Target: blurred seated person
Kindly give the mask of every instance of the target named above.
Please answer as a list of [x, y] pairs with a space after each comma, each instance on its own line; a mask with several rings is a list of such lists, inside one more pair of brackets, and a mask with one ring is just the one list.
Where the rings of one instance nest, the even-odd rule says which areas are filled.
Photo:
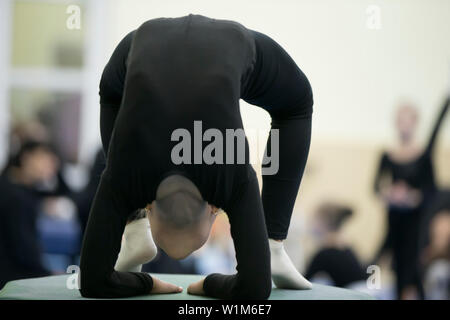
[[36, 221], [42, 202], [42, 197], [35, 187], [51, 179], [56, 175], [58, 168], [58, 160], [49, 146], [43, 143], [35, 142], [25, 142], [21, 147], [17, 154], [9, 163], [0, 176], [0, 288], [8, 281], [18, 279], [45, 276], [51, 273], [43, 267], [41, 260], [41, 252], [36, 227]]
[[340, 232], [343, 225], [352, 215], [353, 211], [351, 208], [332, 203], [325, 203], [320, 205], [314, 218], [313, 229], [319, 241], [319, 249], [312, 259], [307, 269], [306, 277], [316, 282], [322, 282], [339, 287], [347, 287], [356, 283], [367, 280], [367, 273], [350, 246], [346, 244]]
[[[14, 159], [22, 148], [23, 145], [32, 141], [44, 144], [48, 146], [52, 144], [51, 136], [48, 129], [40, 122], [36, 120], [27, 120], [27, 121], [16, 124], [12, 127], [10, 137], [10, 154], [12, 159]], [[61, 158], [56, 149], [52, 147], [52, 152], [56, 158], [58, 165], [58, 169], [55, 175], [53, 175], [45, 180], [37, 182], [35, 186], [36, 191], [42, 194], [42, 196], [70, 196], [72, 192], [65, 180], [62, 173], [63, 163]]]

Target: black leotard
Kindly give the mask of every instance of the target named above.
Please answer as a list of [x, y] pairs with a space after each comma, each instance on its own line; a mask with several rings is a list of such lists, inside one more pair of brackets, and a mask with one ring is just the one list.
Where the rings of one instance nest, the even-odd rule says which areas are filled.
[[[271, 291], [270, 255], [267, 237], [282, 239], [286, 237], [293, 207], [309, 151], [312, 108], [312, 90], [306, 77], [287, 53], [273, 40], [264, 34], [247, 29], [236, 22], [212, 19], [199, 15], [149, 20], [124, 38], [114, 52], [103, 73], [100, 85], [102, 143], [107, 154], [107, 163], [91, 211], [81, 254], [81, 295], [89, 297], [123, 297], [149, 293], [152, 288], [152, 279], [147, 273], [118, 272], [113, 269], [120, 247], [121, 237], [129, 214], [154, 200], [157, 187], [162, 179], [172, 173], [183, 174], [194, 182], [206, 201], [225, 210], [229, 218], [237, 258], [237, 275], [212, 274], [206, 277], [203, 287], [207, 295], [220, 298], [267, 298]], [[193, 135], [194, 120], [202, 120], [203, 129], [216, 128], [225, 134], [225, 129], [243, 128], [239, 107], [239, 98], [262, 107], [272, 116], [272, 129], [279, 129], [279, 171], [274, 175], [263, 177], [263, 188], [261, 197], [256, 174], [247, 160], [245, 164], [173, 164], [170, 156], [172, 147], [178, 142], [171, 142], [171, 134], [175, 128], [186, 128]]]
[[409, 162], [401, 163], [392, 160], [386, 152], [383, 153], [381, 159], [376, 179], [375, 180], [375, 191], [379, 192], [380, 179], [384, 174], [388, 173], [391, 175], [393, 183], [400, 181], [405, 181], [411, 188], [419, 189], [422, 193], [426, 193], [434, 191], [436, 187], [432, 162], [433, 148], [440, 128], [449, 106], [449, 100], [447, 99], [444, 104], [438, 117], [429, 140], [423, 153], [415, 159]]

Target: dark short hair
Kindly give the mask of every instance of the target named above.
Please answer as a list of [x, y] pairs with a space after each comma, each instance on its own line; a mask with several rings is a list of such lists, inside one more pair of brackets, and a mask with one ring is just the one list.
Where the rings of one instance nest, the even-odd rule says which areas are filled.
[[53, 146], [47, 143], [38, 141], [30, 140], [28, 140], [23, 143], [17, 153], [11, 156], [9, 165], [12, 166], [20, 167], [22, 164], [23, 159], [26, 154], [34, 152], [37, 150], [42, 150], [49, 153], [56, 154], [55, 150]]
[[185, 228], [194, 225], [202, 218], [205, 213], [207, 202], [203, 200], [197, 188], [193, 182], [182, 176], [176, 175], [172, 175], [161, 182], [158, 190], [164, 189], [169, 182], [172, 186], [176, 186], [176, 190], [158, 197], [158, 192], [155, 200], [156, 212], [161, 220], [176, 228]]
[[353, 213], [353, 209], [351, 207], [331, 202], [325, 202], [320, 205], [318, 211], [318, 215], [331, 231], [338, 231], [347, 220], [351, 217]]

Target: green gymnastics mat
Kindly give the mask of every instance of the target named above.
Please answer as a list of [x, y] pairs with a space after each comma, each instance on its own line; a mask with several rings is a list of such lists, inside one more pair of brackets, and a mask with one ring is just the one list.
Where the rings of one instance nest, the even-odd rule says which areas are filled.
[[[0, 300], [10, 299], [25, 300], [89, 300], [82, 297], [77, 289], [69, 289], [67, 283], [75, 283], [68, 278], [74, 279], [74, 275], [61, 275], [12, 281], [6, 284], [4, 288], [0, 291]], [[269, 300], [363, 300], [374, 299], [369, 295], [351, 290], [328, 286], [317, 284], [313, 284], [312, 290], [288, 290], [273, 288]], [[208, 297], [196, 296], [187, 294], [186, 290], [189, 284], [197, 281], [204, 277], [200, 275], [157, 274], [153, 274], [158, 278], [164, 281], [170, 282], [183, 287], [183, 292], [176, 294], [164, 294], [148, 295], [133, 297], [127, 299], [142, 300], [192, 300], [213, 299]]]

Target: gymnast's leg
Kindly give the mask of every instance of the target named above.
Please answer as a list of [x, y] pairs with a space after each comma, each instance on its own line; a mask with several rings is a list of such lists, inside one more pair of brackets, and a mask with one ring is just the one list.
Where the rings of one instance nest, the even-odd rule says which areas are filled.
[[[283, 116], [283, 121], [274, 116], [272, 118], [272, 129], [279, 129], [279, 171], [274, 175], [263, 175], [263, 185], [262, 196], [271, 254], [271, 265], [272, 279], [278, 288], [293, 289], [309, 289], [312, 287], [311, 283], [302, 276], [295, 267], [285, 250], [282, 242], [287, 236], [292, 212], [297, 195], [309, 151], [311, 131], [311, 116], [304, 117], [299, 115], [293, 115], [288, 117]], [[267, 149], [270, 150], [270, 143], [267, 143]]]
[[[255, 48], [256, 56], [254, 68], [242, 91], [242, 98], [249, 103], [259, 106], [268, 111], [272, 119], [272, 128], [267, 145], [262, 171], [263, 179], [262, 199], [271, 253], [271, 263], [272, 279], [278, 287], [284, 288], [301, 289], [311, 288], [311, 284], [298, 272], [285, 252], [282, 241], [286, 239], [293, 209], [308, 156], [311, 136], [311, 123], [313, 108], [313, 95], [311, 86], [307, 78], [289, 55], [281, 46], [268, 36], [256, 31], [250, 31], [255, 41]], [[273, 139], [279, 147], [271, 152], [272, 137], [277, 131], [279, 139]], [[273, 170], [273, 160], [278, 160], [277, 170]], [[270, 160], [269, 170], [264, 169], [268, 164], [266, 160]]]

